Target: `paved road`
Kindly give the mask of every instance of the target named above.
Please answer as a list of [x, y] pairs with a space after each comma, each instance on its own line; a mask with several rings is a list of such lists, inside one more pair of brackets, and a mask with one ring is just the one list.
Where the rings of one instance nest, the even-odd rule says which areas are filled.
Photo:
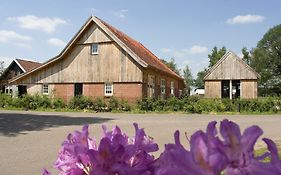
[[184, 132], [190, 134], [199, 129], [205, 129], [207, 123], [214, 120], [219, 121], [225, 118], [232, 120], [240, 124], [242, 129], [251, 125], [256, 124], [262, 127], [265, 133], [264, 136], [279, 140], [281, 139], [281, 115], [263, 116], [262, 115], [256, 116], [220, 115], [182, 115], [144, 114], [140, 115], [130, 114], [108, 114], [70, 113], [56, 113], [30, 112], [0, 111], [0, 174], [11, 175], [32, 175], [39, 174], [44, 166], [54, 172], [56, 171], [51, 167], [56, 158], [61, 142], [65, 139], [67, 134], [75, 130], [80, 130], [85, 123], [90, 123], [90, 135], [98, 138], [101, 134], [101, 125], [104, 124], [110, 128], [117, 124], [120, 128], [131, 136], [135, 133], [131, 123], [136, 122], [145, 129], [146, 133], [154, 138], [162, 150], [165, 143], [169, 142], [173, 142], [173, 134], [176, 129], [180, 130], [182, 134], [182, 142], [185, 142]]

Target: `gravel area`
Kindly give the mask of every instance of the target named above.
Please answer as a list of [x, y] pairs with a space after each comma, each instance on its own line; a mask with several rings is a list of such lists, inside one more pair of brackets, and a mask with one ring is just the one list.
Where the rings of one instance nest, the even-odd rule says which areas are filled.
[[[119, 125], [123, 131], [127, 133], [131, 136], [134, 134], [133, 122], [138, 122], [140, 127], [145, 128], [146, 133], [153, 138], [159, 144], [160, 150], [163, 150], [165, 143], [173, 142], [173, 134], [175, 130], [180, 130], [182, 142], [187, 144], [184, 134], [186, 132], [188, 136], [198, 129], [204, 129], [209, 122], [215, 120], [220, 121], [226, 118], [236, 122], [240, 125], [242, 129], [252, 125], [259, 125], [264, 131], [264, 137], [269, 137], [280, 142], [281, 138], [281, 115], [196, 115], [162, 114], [123, 114], [101, 113], [79, 113], [45, 112], [13, 111], [0, 111], [0, 154], [1, 152], [0, 166], [1, 174], [10, 175], [31, 175], [40, 174], [43, 168], [47, 168], [57, 175], [52, 166], [56, 159], [58, 151], [63, 140], [66, 138], [67, 134], [75, 130], [81, 130], [82, 126], [87, 123], [90, 125], [90, 136], [99, 138], [101, 134], [101, 125], [106, 125], [109, 129], [115, 125]], [[256, 146], [261, 147], [264, 145], [260, 140]]]

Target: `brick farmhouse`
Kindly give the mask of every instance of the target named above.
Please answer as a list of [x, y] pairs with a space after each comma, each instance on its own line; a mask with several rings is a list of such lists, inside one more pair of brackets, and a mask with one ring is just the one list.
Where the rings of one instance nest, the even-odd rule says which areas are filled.
[[35, 94], [35, 93], [47, 95], [51, 97], [61, 98], [67, 102], [73, 97], [79, 95], [88, 96], [94, 98], [98, 97], [107, 98], [112, 96], [134, 102], [139, 99], [146, 97], [158, 98], [161, 97], [165, 98], [171, 96], [179, 96], [184, 87], [183, 79], [164, 64], [155, 55], [139, 42], [133, 39], [97, 17], [90, 17], [59, 55], [49, 60], [33, 70], [24, 73], [11, 80], [10, 83], [26, 87], [27, 94]]

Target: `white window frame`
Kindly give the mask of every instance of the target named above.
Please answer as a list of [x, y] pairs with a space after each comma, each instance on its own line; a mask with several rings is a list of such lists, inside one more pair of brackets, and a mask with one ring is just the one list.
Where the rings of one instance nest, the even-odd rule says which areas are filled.
[[49, 93], [49, 85], [47, 84], [43, 84], [42, 87], [42, 94], [44, 95], [48, 95]]
[[161, 87], [160, 85], [161, 89], [161, 93], [162, 95], [166, 94], [166, 80], [165, 79], [161, 79]]
[[104, 88], [104, 92], [105, 96], [113, 96], [113, 83], [105, 83]]
[[175, 94], [175, 92], [174, 81], [171, 81], [170, 93], [173, 97]]
[[98, 50], [99, 46], [98, 43], [92, 43], [91, 46], [91, 54], [93, 55], [97, 55], [98, 54]]

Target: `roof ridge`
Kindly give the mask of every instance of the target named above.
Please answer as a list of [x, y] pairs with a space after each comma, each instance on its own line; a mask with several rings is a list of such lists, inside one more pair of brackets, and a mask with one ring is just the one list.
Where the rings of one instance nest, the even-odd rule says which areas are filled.
[[15, 60], [22, 61], [36, 63], [38, 63], [43, 64], [40, 62], [32, 60], [28, 60], [20, 58], [16, 58]]
[[[111, 25], [97, 17], [96, 17], [99, 21], [103, 23], [115, 36], [121, 40], [123, 39], [125, 42], [129, 42], [130, 44], [123, 43], [129, 47], [133, 45], [139, 44], [138, 45], [142, 48], [144, 52], [147, 52], [147, 54], [150, 54], [151, 58], [146, 58], [147, 59], [149, 59], [148, 61], [142, 59], [146, 59], [143, 57], [141, 56], [132, 49], [131, 50], [137, 55], [145, 62], [150, 61], [152, 62], [157, 65], [151, 65], [150, 63], [149, 66], [150, 66], [165, 72], [182, 79], [183, 78], [172, 70], [165, 64], [151, 51], [140, 42], [131, 37], [125, 33], [121, 31], [115, 27]], [[158, 65], [163, 68], [158, 68], [157, 64]], [[120, 35], [122, 36], [117, 36]], [[136, 47], [138, 47], [137, 45]], [[121, 37], [123, 38], [120, 38]]]

